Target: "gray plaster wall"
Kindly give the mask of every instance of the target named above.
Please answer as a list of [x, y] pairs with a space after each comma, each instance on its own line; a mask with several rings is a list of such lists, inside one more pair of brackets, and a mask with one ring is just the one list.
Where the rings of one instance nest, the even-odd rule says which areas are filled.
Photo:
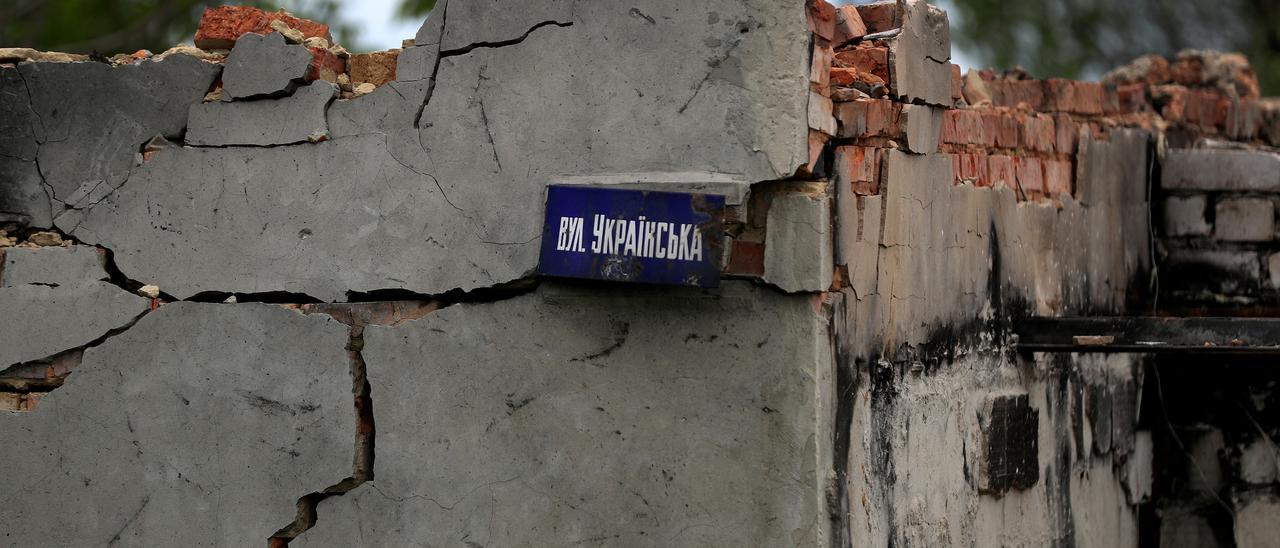
[[[111, 172], [129, 181], [82, 210], [58, 219], [58, 227], [87, 242], [113, 248], [121, 270], [183, 299], [203, 291], [304, 293], [322, 300], [343, 300], [347, 291], [402, 289], [431, 294], [485, 287], [523, 277], [535, 268], [543, 197], [545, 185], [560, 177], [645, 172], [710, 172], [755, 182], [787, 177], [806, 161], [807, 41], [803, 9], [771, 1], [720, 0], [692, 5], [678, 0], [652, 0], [626, 5], [585, 1], [528, 3], [516, 11], [496, 2], [456, 0], [438, 8], [442, 38], [422, 37], [421, 44], [440, 43], [438, 65], [424, 78], [425, 66], [379, 92], [330, 106], [331, 141], [270, 148], [246, 147], [165, 149], [136, 169], [126, 162]], [[654, 63], [654, 59], [698, 59], [687, 63]]]
[[830, 541], [826, 491], [831, 482], [832, 357], [826, 310], [807, 297], [788, 296], [744, 282], [728, 282], [717, 291], [638, 289], [604, 292], [547, 284], [528, 295], [493, 303], [454, 306], [398, 327], [370, 327], [365, 333], [364, 355], [372, 388], [378, 432], [374, 479], [344, 496], [320, 503], [318, 525], [294, 541], [299, 546], [477, 545], [496, 546], [826, 546]]
[[126, 328], [149, 310], [149, 301], [106, 281], [108, 276], [100, 263], [97, 250], [87, 246], [16, 248], [5, 250], [0, 268], [0, 309], [8, 316], [0, 325], [0, 374], [9, 367], [23, 363], [50, 358], [61, 352], [86, 345], [116, 330]]
[[14, 481], [0, 493], [0, 516], [5, 546], [185, 545], [228, 546], [262, 545], [270, 535], [294, 520], [297, 498], [329, 487], [351, 474], [355, 423], [346, 345], [348, 328], [324, 316], [307, 316], [273, 305], [172, 303], [147, 316], [125, 332], [85, 352], [84, 360], [61, 388], [42, 399], [39, 407], [30, 413], [0, 413], [0, 460]]

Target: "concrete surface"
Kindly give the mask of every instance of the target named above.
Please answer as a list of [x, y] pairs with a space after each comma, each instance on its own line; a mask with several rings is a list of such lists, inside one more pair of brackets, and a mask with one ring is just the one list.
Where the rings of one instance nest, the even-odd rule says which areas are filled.
[[222, 100], [227, 101], [262, 96], [277, 96], [289, 94], [296, 88], [305, 76], [312, 59], [312, 53], [300, 45], [288, 44], [279, 31], [263, 35], [247, 33], [238, 39], [226, 59], [222, 79]]
[[545, 284], [534, 293], [494, 303], [454, 306], [401, 326], [367, 328], [364, 347], [378, 430], [374, 480], [341, 497], [327, 499], [318, 507], [318, 525], [295, 541], [294, 546], [480, 545], [498, 546], [824, 546], [829, 540], [826, 488], [830, 483], [832, 357], [825, 319], [807, 297], [786, 295], [733, 280], [712, 292], [636, 288], [607, 292]]
[[83, 362], [60, 389], [44, 397], [35, 412], [0, 414], [0, 458], [13, 482], [0, 493], [0, 520], [4, 544], [18, 546], [184, 545], [235, 546], [263, 545], [268, 537], [293, 520], [298, 497], [326, 488], [351, 474], [355, 420], [346, 352], [347, 328], [323, 316], [306, 316], [269, 304], [228, 305], [173, 303], [146, 317], [132, 328], [85, 353]]
[[320, 140], [329, 136], [326, 120], [326, 108], [338, 93], [338, 87], [320, 79], [311, 84], [300, 87], [290, 96], [272, 100], [200, 103], [191, 106], [185, 138], [186, 144], [196, 146], [252, 145], [257, 146], [280, 145]]
[[3, 263], [0, 267], [0, 288], [15, 287], [27, 285], [46, 285], [50, 286], [77, 285], [84, 282], [98, 280], [106, 280], [108, 277], [97, 249], [89, 246], [74, 245], [67, 247], [9, 248], [4, 250]]
[[184, 130], [189, 106], [200, 101], [222, 68], [186, 55], [175, 55], [162, 60], [115, 67], [100, 63], [22, 63], [16, 69], [29, 91], [33, 136], [38, 146], [38, 166], [56, 217], [63, 203], [71, 207], [84, 208], [100, 202], [128, 180], [137, 163], [141, 145], [158, 135], [177, 140]]

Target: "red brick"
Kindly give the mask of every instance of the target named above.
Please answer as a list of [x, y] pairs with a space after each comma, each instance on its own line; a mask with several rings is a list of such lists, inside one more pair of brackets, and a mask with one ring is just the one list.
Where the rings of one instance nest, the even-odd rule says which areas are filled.
[[830, 76], [830, 85], [838, 87], [854, 87], [857, 82], [861, 82], [871, 86], [885, 84], [884, 80], [879, 77], [856, 68], [837, 67], [831, 69]]
[[835, 53], [834, 66], [843, 67], [854, 67], [881, 78], [885, 83], [889, 83], [888, 58], [888, 48], [875, 46], [864, 43], [857, 47], [841, 50]]
[[1002, 184], [1010, 188], [1016, 188], [1017, 183], [1016, 179], [1014, 158], [1006, 155], [992, 155], [988, 157], [988, 167], [990, 182], [990, 186], [994, 187]]
[[31, 392], [26, 394], [26, 411], [33, 411], [37, 406], [40, 399], [44, 397], [46, 393], [35, 392]]
[[1071, 162], [1063, 160], [1044, 160], [1042, 164], [1044, 173], [1043, 182], [1045, 192], [1051, 197], [1056, 198], [1061, 194], [1073, 195], [1073, 174]]
[[[312, 61], [307, 71], [305, 79], [309, 82], [316, 80], [324, 80], [333, 83], [337, 82], [337, 75], [346, 71], [346, 65], [343, 60], [339, 58], [327, 49], [317, 48], [309, 48], [312, 54]], [[392, 79], [394, 79], [394, 60], [392, 66]]]
[[1215, 92], [1204, 90], [1189, 90], [1187, 97], [1185, 116], [1188, 123], [1210, 128], [1225, 128], [1230, 102], [1226, 97]]
[[806, 10], [808, 18], [809, 31], [827, 40], [834, 40], [836, 32], [837, 9], [825, 0], [806, 0]]
[[809, 155], [808, 162], [803, 169], [803, 173], [810, 174], [815, 174], [818, 170], [822, 155], [828, 142], [831, 137], [817, 131], [810, 130], [808, 134], [808, 141]]
[[1227, 132], [1229, 137], [1239, 140], [1251, 140], [1259, 134], [1264, 122], [1264, 109], [1258, 101], [1251, 99], [1244, 99], [1231, 103], [1228, 115]]
[[1043, 110], [1045, 101], [1044, 88], [1041, 82], [1036, 80], [1022, 80], [996, 79], [988, 83], [988, 88], [991, 93], [993, 104], [998, 106], [1017, 107], [1023, 107], [1038, 111]]
[[897, 10], [897, 3], [893, 1], [868, 4], [860, 4], [855, 6], [869, 33], [875, 33], [887, 31], [901, 26], [901, 19]]
[[899, 133], [898, 119], [901, 111], [901, 104], [887, 100], [875, 99], [863, 99], [855, 101], [840, 103], [836, 109], [836, 116], [840, 123], [839, 136], [845, 138], [882, 137], [896, 137]]
[[731, 244], [729, 260], [725, 270], [729, 274], [756, 276], [763, 276], [764, 270], [764, 253], [765, 247], [763, 243], [738, 239], [734, 239]]
[[284, 11], [266, 12], [258, 8], [246, 6], [220, 6], [206, 9], [203, 13], [194, 38], [195, 46], [204, 49], [230, 49], [238, 38], [247, 33], [266, 34], [272, 32], [270, 25], [272, 21], [278, 20], [300, 31], [306, 37], [321, 37], [332, 43], [332, 37], [327, 25], [304, 19], [297, 18]]
[[1184, 122], [1188, 97], [1188, 89], [1178, 85], [1165, 85], [1151, 87], [1153, 103], [1158, 106], [1160, 114], [1166, 121], [1175, 122]]
[[1047, 115], [1033, 113], [1020, 115], [1018, 119], [1020, 132], [1019, 146], [1032, 151], [1043, 152], [1052, 152], [1054, 147], [1055, 133], [1053, 118]]
[[842, 146], [835, 149], [835, 158], [836, 179], [850, 182], [854, 194], [865, 195], [873, 195], [878, 193], [879, 156], [879, 149], [871, 147], [853, 146]]
[[1134, 113], [1144, 111], [1147, 104], [1147, 86], [1143, 83], [1118, 86], [1115, 91], [1116, 97], [1116, 107], [1112, 112], [1123, 113]]
[[951, 109], [944, 112], [941, 140], [942, 144], [972, 144], [986, 146], [991, 146], [993, 139], [987, 132], [983, 122], [983, 111], [976, 109]]
[[1015, 173], [1020, 193], [1025, 199], [1032, 200], [1038, 199], [1044, 195], [1044, 175], [1041, 160], [1033, 157], [1022, 157], [1015, 160]]
[[1101, 84], [1094, 82], [1084, 82], [1059, 79], [1048, 79], [1044, 83], [1045, 110], [1091, 115], [1103, 113], [1104, 92]]
[[1054, 148], [1058, 153], [1065, 154], [1075, 154], [1076, 150], [1077, 136], [1077, 128], [1070, 116], [1063, 114], [1054, 115], [1055, 137]]
[[981, 187], [990, 186], [990, 179], [987, 154], [981, 153], [961, 153], [953, 155], [953, 169], [957, 181], [966, 181]]
[[989, 142], [983, 144], [1003, 148], [1018, 148], [1018, 139], [1019, 129], [1017, 121], [1007, 113], [999, 111], [987, 111], [982, 114], [982, 126]]
[[814, 40], [810, 69], [810, 88], [825, 95], [829, 95], [829, 85], [832, 66], [834, 58], [834, 52], [829, 42], [820, 38]]
[[863, 37], [867, 33], [867, 28], [855, 6], [851, 5], [844, 5], [838, 8], [834, 42], [839, 44]]

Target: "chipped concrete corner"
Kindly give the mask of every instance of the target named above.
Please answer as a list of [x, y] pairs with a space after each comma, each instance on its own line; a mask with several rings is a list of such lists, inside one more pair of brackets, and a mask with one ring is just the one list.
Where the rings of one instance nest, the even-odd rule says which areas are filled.
[[[247, 7], [209, 8], [191, 46], [103, 63], [66, 54], [0, 49], [0, 311], [0, 456], [18, 482], [0, 494], [0, 533], [12, 545], [633, 546], [1139, 545], [1153, 529], [1161, 540], [1229, 538], [1243, 546], [1277, 537], [1274, 393], [1249, 392], [1269, 412], [1251, 433], [1190, 414], [1169, 428], [1194, 465], [1229, 454], [1212, 487], [1169, 491], [1164, 483], [1191, 468], [1159, 459], [1170, 438], [1150, 426], [1150, 356], [1018, 353], [1013, 328], [1022, 318], [1133, 314], [1159, 293], [1192, 305], [1210, 289], [1153, 283], [1157, 267], [1218, 259], [1231, 267], [1212, 295], [1243, 299], [1275, 281], [1270, 214], [1280, 110], [1225, 72], [1190, 88], [1163, 82], [1098, 84], [959, 71], [952, 63], [947, 13], [920, 0], [835, 7], [824, 1], [532, 1], [514, 10], [489, 0], [440, 0], [415, 37], [398, 50], [351, 55], [318, 23]], [[538, 276], [546, 188], [555, 183], [725, 195], [720, 281], [711, 289], [570, 281]], [[1184, 103], [1223, 88], [1234, 111], [1220, 124], [1154, 96], [1181, 94]], [[1178, 377], [1167, 388], [1180, 395], [1192, 382]]]

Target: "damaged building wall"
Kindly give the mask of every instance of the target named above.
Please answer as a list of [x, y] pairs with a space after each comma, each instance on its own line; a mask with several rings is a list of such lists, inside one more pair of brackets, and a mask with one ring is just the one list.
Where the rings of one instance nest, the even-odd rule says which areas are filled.
[[[1153, 448], [1166, 442], [1150, 421], [1151, 357], [1016, 353], [1011, 326], [1024, 317], [1136, 313], [1170, 289], [1152, 276], [1171, 264], [1164, 249], [1205, 250], [1203, 234], [1164, 234], [1171, 199], [1266, 202], [1258, 187], [1176, 187], [1178, 154], [1216, 147], [1184, 137], [1193, 126], [1267, 154], [1280, 119], [1239, 72], [1179, 59], [1176, 82], [1128, 66], [1101, 83], [1033, 79], [1021, 72], [959, 71], [951, 60], [947, 14], [919, 0], [836, 7], [823, 2], [530, 2], [514, 10], [486, 0], [449, 0], [399, 50], [351, 55], [320, 24], [240, 6], [207, 10], [194, 43], [154, 57], [116, 56], [109, 65], [62, 54], [0, 49], [0, 303], [14, 321], [0, 328], [0, 410], [0, 452], [31, 484], [0, 496], [0, 522], [16, 544], [253, 544], [343, 546], [412, 544], [673, 546], [1138, 545], [1160, 491]], [[558, 281], [536, 277], [546, 186], [559, 183], [722, 194], [727, 204], [721, 286], [706, 290]], [[1213, 245], [1256, 253], [1268, 244], [1225, 237]], [[1266, 536], [1260, 526], [1229, 529], [1237, 538]], [[1234, 516], [1267, 515], [1267, 506], [1249, 505]]]

